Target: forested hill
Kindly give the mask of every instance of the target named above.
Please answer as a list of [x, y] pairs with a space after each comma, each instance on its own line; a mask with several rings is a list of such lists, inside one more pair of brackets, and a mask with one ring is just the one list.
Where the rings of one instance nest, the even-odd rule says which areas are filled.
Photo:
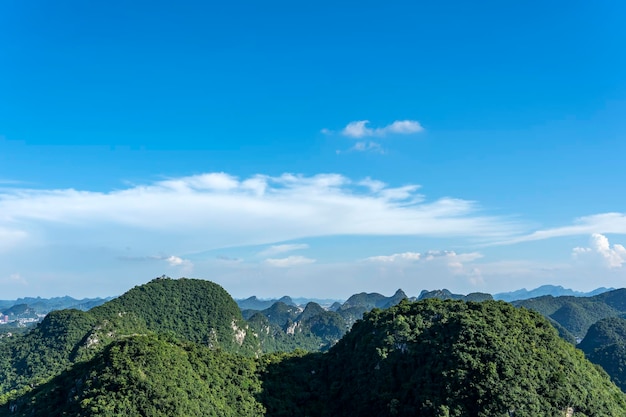
[[145, 285], [137, 286], [121, 296], [89, 311], [101, 322], [114, 317], [131, 315], [145, 324], [148, 330], [155, 333], [171, 333], [180, 339], [222, 348], [231, 351], [243, 351], [250, 353], [259, 351], [254, 337], [247, 333], [245, 322], [237, 305], [231, 296], [220, 286], [209, 281], [196, 279], [179, 279], [159, 278]]
[[[0, 345], [0, 415], [61, 417], [166, 416], [330, 416], [411, 416], [440, 417], [444, 416], [509, 417], [561, 416], [572, 410], [574, 417], [626, 417], [626, 398], [602, 370], [585, 359], [582, 352], [558, 337], [556, 330], [538, 313], [496, 301], [473, 302], [432, 299], [410, 301], [396, 292], [397, 305], [383, 309], [376, 307], [359, 319], [348, 333], [325, 353], [260, 354], [260, 336], [247, 327], [235, 302], [219, 285], [203, 280], [162, 278], [134, 288], [124, 295], [90, 311], [64, 310], [53, 312], [31, 332]], [[278, 315], [272, 323], [264, 315], [252, 314], [268, 328], [297, 314], [291, 325], [331, 334], [342, 321], [338, 312], [327, 311], [312, 302], [300, 311], [280, 302], [271, 312]]]
[[615, 317], [603, 319], [591, 326], [584, 339], [579, 345], [579, 348], [583, 350], [590, 361], [599, 365], [609, 374], [611, 378], [622, 390], [626, 390], [626, 319]]
[[182, 341], [172, 335], [133, 335], [113, 341], [88, 360], [76, 363], [50, 380], [21, 395], [15, 394], [0, 403], [0, 414], [19, 417], [34, 416], [60, 417], [167, 416], [261, 416], [282, 417], [300, 415], [314, 417], [329, 416], [371, 417], [412, 416], [437, 417], [449, 416], [504, 417], [562, 416], [573, 410], [573, 417], [623, 417], [626, 413], [626, 401], [623, 393], [610, 382], [606, 374], [586, 360], [581, 352], [559, 338], [556, 332], [541, 315], [500, 302], [489, 301], [481, 303], [431, 299], [417, 302], [404, 301], [386, 310], [374, 309], [357, 322], [350, 332], [327, 353], [274, 354], [257, 358], [243, 356], [195, 343]]
[[539, 314], [501, 302], [488, 301], [480, 303], [431, 299], [418, 302], [405, 301], [386, 310], [374, 309], [354, 325], [351, 331], [326, 354], [289, 358], [270, 366], [265, 376], [263, 400], [271, 416], [395, 416], [514, 416], [518, 417], [563, 416], [569, 410], [575, 411], [574, 416], [626, 416], [626, 404], [623, 393], [609, 381], [608, 376], [585, 359], [581, 351], [559, 338], [554, 328]]
[[73, 364], [91, 359], [111, 343], [134, 335], [167, 334], [179, 340], [199, 343], [210, 347], [249, 354], [257, 354], [260, 350], [257, 338], [250, 334], [235, 302], [221, 286], [205, 280], [160, 278], [132, 289], [123, 295], [87, 312], [76, 310], [61, 310], [52, 312], [30, 332], [0, 345], [0, 397], [14, 390], [27, 389], [56, 375]]
[[531, 309], [537, 311], [555, 322], [576, 338], [580, 340], [584, 338], [590, 326], [603, 318], [612, 317], [618, 317], [626, 314], [626, 289], [617, 289], [589, 297], [559, 296], [561, 297], [546, 296], [525, 300], [512, 302], [514, 306]]
[[209, 416], [232, 417], [249, 417], [265, 415], [264, 407], [256, 398], [261, 389], [261, 381], [258, 375], [258, 361], [250, 357], [246, 357], [165, 336], [132, 336], [113, 342], [89, 361], [76, 364], [53, 379], [20, 396], [15, 396], [11, 400], [0, 406], [0, 415], [19, 417], [39, 416], [44, 417], [136, 417], [200, 417]]

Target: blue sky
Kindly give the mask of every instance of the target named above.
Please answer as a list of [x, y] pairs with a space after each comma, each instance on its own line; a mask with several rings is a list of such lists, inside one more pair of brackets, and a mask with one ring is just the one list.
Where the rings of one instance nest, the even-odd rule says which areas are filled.
[[0, 298], [69, 295], [77, 297], [115, 295], [159, 275], [200, 277], [218, 282], [236, 297], [283, 295], [344, 298], [362, 290], [390, 294], [399, 287], [414, 296], [424, 289], [497, 292], [552, 283], [585, 291], [600, 286], [623, 287], [626, 277], [626, 171], [626, 52], [625, 5], [618, 1], [484, 2], [283, 2], [103, 2], [6, 0], [0, 10]]

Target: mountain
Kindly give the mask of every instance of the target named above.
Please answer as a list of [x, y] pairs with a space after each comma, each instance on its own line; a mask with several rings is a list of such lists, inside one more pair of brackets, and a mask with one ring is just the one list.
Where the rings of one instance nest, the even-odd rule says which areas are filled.
[[157, 278], [149, 283], [132, 289], [121, 296], [91, 310], [89, 312], [101, 321], [116, 317], [131, 315], [146, 325], [147, 330], [157, 333], [172, 333], [180, 339], [236, 351], [243, 350], [252, 351], [256, 348], [252, 339], [246, 334], [244, 321], [237, 305], [229, 294], [220, 286], [209, 281], [183, 278], [179, 279]]
[[[539, 313], [495, 301], [471, 302], [433, 298], [412, 302], [395, 293], [399, 303], [389, 308], [372, 307], [346, 334], [344, 317], [311, 301], [302, 309], [277, 302], [266, 311], [251, 314], [247, 327], [234, 300], [219, 285], [203, 280], [162, 278], [134, 288], [123, 295], [89, 311], [61, 310], [50, 313], [35, 329], [0, 346], [0, 415], [15, 416], [210, 416], [367, 416], [510, 416], [523, 417], [568, 415], [613, 417], [626, 415], [626, 398], [602, 370], [585, 359], [582, 352], [558, 337], [556, 330]], [[276, 348], [279, 343], [326, 343], [326, 353], [304, 352], [261, 354], [260, 349]], [[622, 301], [618, 295], [607, 295], [602, 300], [616, 308]], [[603, 343], [623, 334], [616, 330], [596, 339]], [[388, 302], [395, 297], [366, 297], [365, 301]]]
[[553, 327], [540, 314], [524, 309], [518, 309], [504, 302], [487, 301], [479, 303], [450, 300], [429, 299], [417, 302], [404, 301], [386, 310], [373, 310], [357, 321], [351, 330], [325, 354], [288, 356], [269, 364], [263, 384], [264, 390], [260, 396], [270, 416], [283, 417], [297, 415], [350, 417], [389, 416], [554, 416], [569, 415], [615, 417], [626, 415], [626, 400], [624, 394], [608, 379], [607, 375], [585, 359], [581, 351], [559, 338]]
[[531, 309], [537, 311], [560, 325], [577, 340], [582, 340], [590, 326], [603, 318], [620, 316], [626, 313], [626, 289], [618, 289], [605, 292], [589, 297], [562, 296], [554, 297], [550, 295], [512, 302], [514, 306]]
[[248, 319], [248, 324], [258, 339], [263, 352], [290, 352], [300, 348], [310, 351], [326, 350], [340, 339], [347, 330], [346, 322], [338, 313], [326, 310], [316, 303], [310, 301], [304, 308], [289, 306], [281, 302], [277, 302], [269, 308], [262, 311], [246, 310], [242, 314]]
[[[383, 309], [391, 307], [408, 298], [404, 291], [398, 289], [392, 296], [388, 297], [378, 293], [360, 293], [352, 295], [343, 304], [336, 302], [332, 304], [326, 309], [315, 303], [309, 302], [300, 315], [297, 307], [289, 306], [277, 301], [270, 307], [260, 311], [249, 309], [241, 311], [244, 317], [258, 336], [264, 352], [273, 352], [277, 351], [290, 352], [298, 348], [313, 351], [324, 350], [336, 343], [363, 314], [375, 308]], [[435, 298], [442, 299], [454, 299], [468, 301], [477, 301], [492, 300], [491, 295], [483, 293], [472, 293], [467, 295], [453, 294], [447, 289], [421, 292], [419, 299]], [[250, 305], [251, 298], [238, 305]], [[266, 316], [266, 321], [255, 314]]]
[[270, 307], [277, 302], [281, 302], [288, 305], [292, 306], [296, 306], [296, 303], [288, 296], [284, 296], [279, 299], [274, 299], [264, 300], [258, 299], [255, 295], [243, 300], [235, 300], [237, 304], [241, 310], [264, 310]]
[[364, 292], [353, 295], [346, 300], [337, 311], [344, 319], [348, 328], [352, 326], [352, 324], [361, 318], [363, 314], [375, 308], [388, 308], [398, 303], [403, 299], [407, 298], [406, 294], [399, 288], [391, 297], [387, 297], [378, 293], [366, 293]]
[[262, 312], [268, 319], [270, 323], [275, 324], [282, 327], [296, 319], [302, 310], [298, 307], [289, 305], [282, 302], [278, 301], [270, 307], [266, 309]]
[[37, 312], [27, 304], [16, 304], [8, 308], [3, 310], [1, 314], [8, 316], [10, 320], [16, 318], [37, 318]]
[[196, 344], [154, 336], [132, 336], [114, 342], [88, 362], [79, 363], [31, 391], [15, 398], [0, 407], [0, 414], [18, 417], [37, 416], [56, 417], [67, 416], [84, 417], [107, 416], [198, 417], [203, 416], [244, 417], [261, 416], [264, 412], [263, 406], [254, 397], [261, 391], [261, 383], [256, 371], [257, 364], [253, 358], [236, 355]]
[[471, 293], [467, 295], [457, 294], [452, 293], [446, 289], [438, 290], [431, 291], [423, 290], [420, 294], [417, 299], [420, 300], [432, 298], [435, 298], [443, 300], [451, 299], [454, 300], [473, 301], [480, 302], [480, 301], [493, 300], [493, 298], [490, 294], [484, 293]]
[[318, 298], [296, 297], [297, 298], [292, 298], [293, 302], [300, 306], [304, 306], [310, 302], [313, 302], [321, 306], [326, 309], [330, 309], [333, 304], [338, 303], [340, 304], [344, 301], [336, 299], [328, 299], [324, 298], [322, 299]]
[[[335, 302], [325, 308], [316, 302], [310, 301], [303, 307], [285, 303], [279, 300], [271, 300], [260, 302], [255, 296], [238, 302], [239, 307], [266, 305], [272, 303], [269, 307], [261, 310], [251, 309], [242, 309], [242, 315], [247, 321], [251, 329], [258, 338], [263, 352], [290, 352], [300, 348], [309, 351], [324, 351], [338, 341], [349, 329], [353, 323], [362, 317], [364, 313], [374, 308], [387, 308], [394, 305], [407, 298], [406, 294], [400, 289], [389, 297], [376, 293], [360, 293], [352, 296], [342, 304]], [[284, 296], [281, 300], [287, 299], [292, 302], [294, 300]]]
[[601, 319], [590, 327], [587, 334], [578, 347], [583, 350], [590, 361], [599, 365], [607, 372], [615, 384], [626, 391], [626, 319], [617, 317]]
[[121, 296], [87, 312], [76, 310], [60, 310], [49, 313], [42, 322], [25, 335], [13, 338], [0, 345], [0, 396], [5, 393], [35, 385], [52, 377], [73, 364], [91, 359], [112, 343], [135, 335], [166, 334], [177, 339], [227, 351], [248, 354], [257, 354], [260, 348], [257, 338], [250, 334], [235, 302], [222, 287], [206, 280], [157, 278], [146, 284], [133, 288]]
[[493, 299], [510, 302], [529, 299], [549, 295], [555, 297], [564, 296], [589, 297], [613, 290], [613, 288], [609, 288], [601, 287], [587, 293], [575, 291], [570, 289], [566, 289], [561, 286], [548, 285], [544, 285], [530, 291], [524, 288], [516, 291], [510, 292], [498, 293], [493, 295]]
[[77, 309], [85, 311], [112, 299], [112, 297], [106, 298], [93, 298], [75, 299], [68, 296], [62, 297], [45, 298], [37, 297], [30, 297], [20, 298], [16, 300], [0, 300], [0, 311], [5, 311], [16, 305], [26, 305], [37, 314], [46, 314], [51, 311], [65, 309]]
[[329, 311], [337, 311], [341, 308], [342, 304], [339, 302], [337, 301], [333, 303], [328, 307]]

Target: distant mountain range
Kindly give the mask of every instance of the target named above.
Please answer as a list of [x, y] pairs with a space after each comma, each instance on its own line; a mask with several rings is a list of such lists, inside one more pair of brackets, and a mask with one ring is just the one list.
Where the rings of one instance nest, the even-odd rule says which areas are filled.
[[91, 298], [77, 299], [67, 296], [63, 297], [44, 298], [38, 297], [31, 297], [19, 298], [15, 300], [0, 300], [0, 313], [8, 315], [15, 312], [15, 306], [21, 306], [16, 310], [23, 310], [28, 309], [35, 314], [46, 314], [52, 311], [72, 308], [85, 311], [102, 304], [114, 297], [102, 298]]
[[532, 290], [528, 290], [524, 288], [516, 291], [510, 292], [498, 293], [493, 295], [493, 299], [510, 302], [519, 300], [523, 300], [533, 298], [549, 295], [554, 297], [561, 296], [589, 297], [603, 293], [615, 289], [613, 288], [609, 288], [601, 287], [589, 292], [583, 292], [575, 291], [571, 289], [567, 289], [561, 286], [548, 285], [544, 285]]
[[[615, 288], [601, 287], [589, 292], [581, 292], [554, 285], [544, 285], [531, 290], [524, 288], [515, 291], [492, 294], [478, 292], [465, 295], [461, 294], [455, 294], [446, 289], [429, 291], [424, 289], [418, 296], [406, 297], [412, 300], [420, 300], [429, 298], [450, 299], [469, 301], [481, 301], [491, 299], [510, 302], [548, 295], [555, 296], [565, 296], [588, 297], [610, 291]], [[366, 295], [369, 300], [365, 303], [372, 307], [384, 308], [384, 304], [377, 301], [386, 297], [377, 293], [359, 293], [352, 296], [346, 301], [339, 299], [324, 299], [300, 297], [296, 298], [285, 296], [280, 298], [260, 299], [254, 296], [244, 299], [234, 299], [242, 310], [252, 309], [257, 310], [267, 309], [277, 302], [282, 302], [288, 305], [294, 305], [303, 306], [310, 302], [314, 302], [324, 307], [334, 311], [340, 306], [346, 304], [362, 304], [359, 299]], [[402, 290], [397, 290], [405, 295]]]
[[[479, 301], [491, 298], [508, 302], [538, 297], [546, 295], [588, 297], [612, 290], [613, 288], [601, 288], [588, 292], [581, 292], [552, 285], [545, 285], [532, 290], [523, 289], [491, 295], [483, 293], [473, 293], [466, 295], [454, 294], [445, 289], [430, 291], [424, 290], [416, 297], [407, 297], [412, 300], [418, 300], [430, 298], [469, 300]], [[0, 314], [10, 314], [20, 310], [27, 310], [33, 314], [46, 314], [52, 311], [72, 308], [85, 311], [102, 304], [115, 297], [78, 299], [68, 296], [50, 298], [34, 297], [26, 297], [13, 300], [0, 300]], [[357, 300], [366, 293], [360, 293], [350, 297], [348, 301], [337, 299], [327, 299], [285, 296], [274, 299], [260, 299], [255, 296], [244, 299], [235, 300], [241, 310], [265, 310], [278, 301], [288, 305], [304, 307], [308, 302], [313, 302], [328, 310], [335, 311], [345, 303], [362, 305]], [[372, 292], [365, 303], [371, 308], [375, 307], [384, 308], [386, 302], [390, 307], [389, 300], [380, 302], [385, 296]], [[395, 298], [402, 298], [406, 296], [402, 290], [398, 290], [403, 294], [396, 293]]]

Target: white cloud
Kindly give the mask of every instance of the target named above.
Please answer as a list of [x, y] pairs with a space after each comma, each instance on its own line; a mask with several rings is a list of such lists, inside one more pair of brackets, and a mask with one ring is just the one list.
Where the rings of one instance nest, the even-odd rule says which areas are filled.
[[573, 249], [573, 256], [578, 259], [582, 259], [588, 256], [593, 256], [597, 259], [601, 260], [603, 265], [610, 268], [620, 268], [626, 261], [626, 248], [620, 244], [614, 244], [611, 246], [607, 237], [599, 233], [595, 233], [591, 235], [590, 242], [590, 247], [587, 248], [577, 247]]
[[626, 234], [626, 213], [610, 212], [612, 213], [604, 213], [577, 218], [572, 225], [536, 231], [530, 234], [506, 240], [500, 243], [507, 244], [511, 244], [523, 242], [540, 240], [566, 236], [585, 235], [596, 233], [601, 233]]
[[205, 190], [224, 191], [228, 191], [238, 187], [239, 183], [236, 178], [228, 174], [221, 172], [223, 173], [207, 173], [179, 179], [166, 180], [159, 183], [163, 187], [178, 191]]
[[359, 138], [367, 136], [373, 136], [374, 131], [366, 126], [369, 122], [368, 120], [359, 121], [351, 122], [341, 131], [343, 135], [355, 138]]
[[422, 257], [421, 253], [415, 252], [403, 252], [405, 253], [400, 253], [389, 255], [384, 255], [374, 256], [366, 258], [366, 260], [374, 262], [379, 262], [388, 263], [402, 261], [419, 261]]
[[371, 179], [370, 177], [366, 177], [366, 178], [358, 182], [357, 184], [361, 186], [367, 187], [370, 191], [375, 193], [380, 191], [384, 189], [387, 185], [387, 184], [381, 181]]
[[380, 137], [385, 136], [388, 134], [400, 134], [404, 135], [418, 133], [424, 130], [420, 123], [414, 120], [398, 120], [386, 126], [378, 128], [371, 128], [367, 126], [369, 124], [369, 120], [352, 121], [341, 131], [342, 135], [354, 138], [373, 137]]
[[170, 256], [165, 259], [171, 267], [172, 266], [178, 266], [182, 265], [186, 262], [188, 262], [177, 256]]
[[169, 256], [159, 255], [154, 255], [150, 256], [119, 256], [118, 259], [123, 261], [138, 262], [157, 262], [165, 261], [169, 266], [174, 267], [182, 267], [186, 271], [191, 271], [193, 268], [193, 264], [190, 260], [184, 259], [178, 256], [173, 255]]
[[347, 151], [366, 152], [375, 152], [379, 153], [384, 154], [385, 152], [380, 144], [372, 141], [362, 141], [357, 143]]
[[481, 239], [504, 239], [520, 232], [520, 225], [509, 220], [480, 214], [474, 201], [446, 198], [429, 201], [417, 192], [419, 186], [411, 184], [393, 187], [371, 178], [354, 181], [339, 174], [322, 174], [311, 176], [285, 174], [274, 177], [259, 174], [242, 180], [222, 172], [170, 179], [108, 192], [99, 192], [70, 189], [53, 190], [17, 189], [0, 191], [0, 235], [12, 248], [81, 242], [85, 246], [121, 248], [141, 248], [142, 253], [191, 253], [236, 246], [257, 245], [315, 237], [343, 235], [413, 235], [443, 237], [467, 237]]
[[266, 249], [258, 253], [258, 255], [263, 257], [272, 256], [282, 253], [290, 252], [291, 251], [308, 249], [310, 245], [306, 244], [282, 244], [280, 245], [273, 245]]
[[265, 260], [265, 263], [272, 266], [277, 267], [283, 268], [295, 266], [311, 264], [317, 261], [314, 259], [308, 258], [301, 256], [290, 256], [285, 258], [269, 258]]
[[[446, 276], [450, 279], [454, 278], [463, 280], [473, 287], [479, 286], [484, 284], [484, 279], [480, 267], [473, 262], [483, 257], [482, 253], [474, 252], [457, 254], [455, 251], [428, 251], [424, 253], [412, 252], [397, 253], [390, 255], [373, 256], [365, 259], [366, 262], [377, 264], [380, 268], [391, 269], [390, 273], [401, 276], [410, 275], [420, 275], [425, 272], [440, 277]], [[448, 285], [440, 283], [436, 285]]]
[[381, 131], [383, 135], [388, 132], [398, 134], [411, 134], [421, 132], [424, 130], [420, 123], [416, 121], [410, 120], [403, 120], [401, 121], [395, 121], [391, 124], [383, 128], [376, 130]]
[[365, 258], [369, 261], [382, 262], [411, 261], [431, 261], [439, 259], [446, 259], [447, 262], [452, 262], [456, 263], [461, 262], [471, 262], [483, 257], [483, 255], [477, 252], [465, 253], [458, 254], [454, 251], [446, 251], [432, 250], [424, 253], [414, 252], [406, 252], [383, 256], [376, 256]]

